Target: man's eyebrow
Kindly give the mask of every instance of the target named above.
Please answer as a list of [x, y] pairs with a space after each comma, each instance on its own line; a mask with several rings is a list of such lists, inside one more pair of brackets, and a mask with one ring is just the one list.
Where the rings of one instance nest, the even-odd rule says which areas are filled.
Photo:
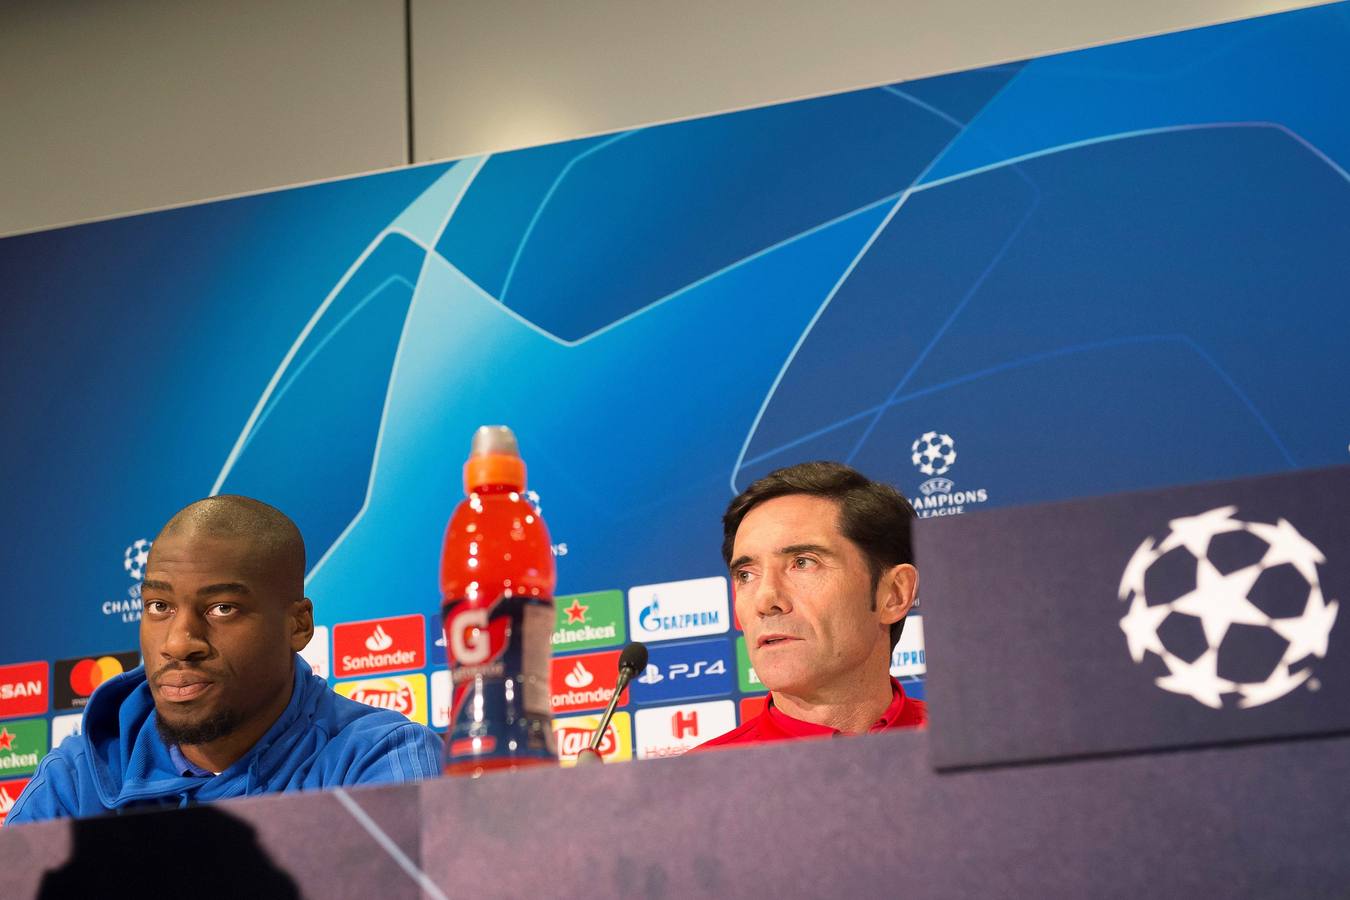
[[227, 594], [248, 595], [251, 593], [249, 589], [245, 584], [237, 582], [225, 582], [204, 586], [197, 591], [198, 598], [204, 598], [222, 594]]
[[142, 581], [141, 585], [142, 589], [160, 590], [169, 592], [173, 591], [172, 585], [168, 582], [146, 578]]
[[804, 553], [814, 553], [820, 555], [833, 557], [837, 555], [834, 551], [824, 545], [809, 543], [802, 543], [790, 545], [780, 548], [777, 552], [778, 555], [794, 555]]
[[743, 565], [752, 561], [750, 556], [746, 555], [743, 555], [731, 561], [728, 568], [733, 571]]

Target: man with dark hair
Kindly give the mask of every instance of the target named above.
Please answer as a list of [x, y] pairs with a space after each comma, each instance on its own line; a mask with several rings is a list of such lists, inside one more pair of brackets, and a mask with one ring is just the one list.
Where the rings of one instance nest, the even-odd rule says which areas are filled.
[[925, 703], [906, 697], [899, 683], [889, 675], [890, 657], [917, 594], [918, 573], [913, 563], [910, 534], [915, 515], [908, 501], [892, 487], [870, 480], [852, 468], [833, 462], [810, 462], [775, 471], [757, 481], [732, 500], [724, 516], [723, 556], [730, 572], [734, 601], [754, 671], [770, 692], [763, 713], [696, 749], [807, 737], [838, 735], [926, 725]]
[[305, 554], [302, 537], [292, 521], [271, 506], [246, 497], [224, 495], [196, 502], [176, 514], [153, 541], [142, 584], [141, 651], [144, 665], [100, 684], [85, 709], [83, 733], [69, 738], [46, 756], [10, 812], [6, 824], [122, 811], [132, 807], [177, 805], [271, 792], [409, 780], [434, 776], [440, 772], [440, 740], [432, 731], [394, 712], [374, 709], [334, 694], [298, 655], [314, 634], [312, 602], [304, 596]]

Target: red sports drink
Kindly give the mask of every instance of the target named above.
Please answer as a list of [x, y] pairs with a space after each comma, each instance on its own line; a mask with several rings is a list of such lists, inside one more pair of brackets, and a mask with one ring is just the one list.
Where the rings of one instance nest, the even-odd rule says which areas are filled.
[[458, 505], [446, 529], [441, 560], [442, 616], [452, 688], [449, 729], [445, 746], [445, 773], [478, 776], [486, 770], [558, 763], [551, 726], [550, 695], [551, 636], [555, 621], [554, 605], [555, 567], [549, 534], [537, 508], [525, 497], [526, 471], [514, 434], [506, 426], [483, 426], [476, 431], [463, 475], [467, 497]]

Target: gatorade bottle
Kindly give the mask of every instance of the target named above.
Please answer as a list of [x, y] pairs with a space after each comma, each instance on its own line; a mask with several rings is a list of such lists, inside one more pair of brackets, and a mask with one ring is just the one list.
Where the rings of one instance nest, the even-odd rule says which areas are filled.
[[537, 509], [525, 498], [526, 470], [513, 432], [505, 426], [483, 426], [475, 433], [463, 474], [467, 497], [458, 505], [446, 528], [441, 561], [442, 616], [452, 688], [450, 718], [444, 758], [446, 774], [478, 776], [487, 770], [557, 763], [550, 712], [551, 636], [555, 621], [554, 604], [555, 568], [549, 534]]

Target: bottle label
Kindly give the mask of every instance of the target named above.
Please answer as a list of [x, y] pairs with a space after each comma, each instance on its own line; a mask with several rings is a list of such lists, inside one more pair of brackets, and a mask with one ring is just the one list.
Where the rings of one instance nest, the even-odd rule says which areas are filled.
[[448, 666], [452, 683], [449, 727], [446, 744], [446, 764], [495, 758], [519, 760], [529, 758], [553, 760], [556, 756], [549, 712], [550, 640], [555, 615], [551, 599], [504, 597], [487, 607], [460, 600], [449, 601], [443, 608]]

